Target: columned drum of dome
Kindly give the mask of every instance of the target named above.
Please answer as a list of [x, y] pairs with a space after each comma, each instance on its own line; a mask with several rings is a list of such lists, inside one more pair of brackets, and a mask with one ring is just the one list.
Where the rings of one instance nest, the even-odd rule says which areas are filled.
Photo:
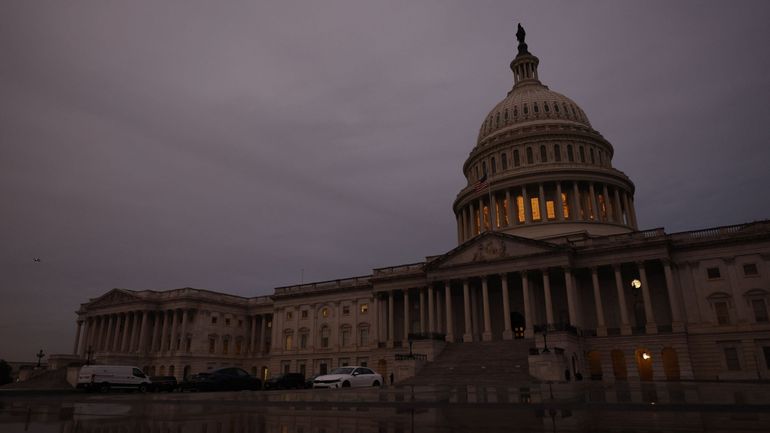
[[458, 226], [458, 239], [461, 243], [487, 230], [501, 231], [535, 239], [558, 237], [574, 233], [587, 233], [591, 235], [608, 235], [635, 231], [637, 226], [633, 200], [634, 185], [624, 173], [612, 167], [611, 162], [614, 151], [612, 145], [593, 129], [584, 111], [571, 99], [550, 89], [538, 80], [539, 59], [530, 53], [524, 39], [524, 30], [519, 26], [517, 55], [510, 65], [514, 78], [514, 85], [505, 98], [492, 109], [481, 125], [477, 143], [462, 168], [468, 183], [459, 193], [453, 206]]

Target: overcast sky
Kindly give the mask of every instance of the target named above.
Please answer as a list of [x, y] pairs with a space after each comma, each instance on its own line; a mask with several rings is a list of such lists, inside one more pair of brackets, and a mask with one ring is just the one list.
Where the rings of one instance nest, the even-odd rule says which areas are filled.
[[212, 1], [190, 0], [75, 1], [3, 0], [0, 11], [0, 358], [31, 361], [39, 348], [50, 354], [72, 351], [78, 305], [115, 287], [160, 290], [190, 286], [246, 296], [269, 295], [276, 286], [314, 281], [369, 274], [372, 268], [415, 262], [455, 247], [456, 232], [451, 203], [464, 183], [460, 167], [474, 145], [483, 117], [513, 86], [508, 64], [516, 53], [515, 22], [524, 23], [530, 51], [540, 58], [539, 74], [545, 85], [574, 99], [615, 149], [613, 165], [635, 181], [638, 218], [642, 228], [665, 227], [668, 233], [770, 218], [770, 47], [770, 1], [521, 2], [505, 1]]

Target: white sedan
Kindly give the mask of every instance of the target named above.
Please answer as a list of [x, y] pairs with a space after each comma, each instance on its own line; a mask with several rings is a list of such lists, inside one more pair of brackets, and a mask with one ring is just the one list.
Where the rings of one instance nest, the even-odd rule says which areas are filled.
[[359, 387], [380, 387], [383, 383], [382, 376], [367, 367], [355, 366], [347, 366], [334, 369], [330, 374], [316, 377], [313, 383], [313, 388], [336, 388]]

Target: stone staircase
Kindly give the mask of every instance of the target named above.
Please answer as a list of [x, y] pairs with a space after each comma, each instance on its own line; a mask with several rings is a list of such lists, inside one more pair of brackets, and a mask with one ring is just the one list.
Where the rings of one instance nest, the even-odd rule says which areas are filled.
[[532, 341], [523, 339], [488, 342], [458, 343], [449, 343], [434, 361], [426, 364], [416, 376], [398, 383], [406, 385], [437, 385], [441, 386], [468, 385], [513, 385], [531, 382], [535, 379], [529, 375], [528, 362], [529, 349], [535, 345]]

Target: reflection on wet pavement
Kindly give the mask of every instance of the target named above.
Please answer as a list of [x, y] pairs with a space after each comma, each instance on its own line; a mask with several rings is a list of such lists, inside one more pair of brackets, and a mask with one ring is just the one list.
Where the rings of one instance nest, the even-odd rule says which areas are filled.
[[7, 433], [28, 431], [68, 433], [73, 432], [227, 433], [422, 432], [611, 432], [742, 432], [770, 431], [770, 390], [763, 384], [678, 383], [612, 384], [590, 384], [534, 384], [524, 387], [483, 387], [467, 386], [451, 388], [414, 387], [362, 390], [314, 390], [283, 392], [252, 392], [169, 394], [141, 394], [135, 393], [42, 395], [0, 394], [0, 431]]

